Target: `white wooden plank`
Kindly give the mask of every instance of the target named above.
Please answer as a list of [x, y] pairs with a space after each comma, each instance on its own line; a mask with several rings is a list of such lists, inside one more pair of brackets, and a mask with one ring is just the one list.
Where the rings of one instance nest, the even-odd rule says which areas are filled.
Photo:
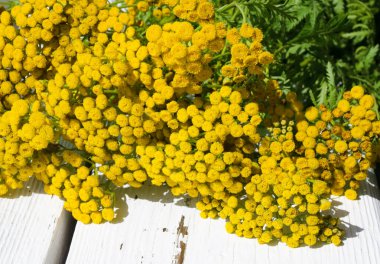
[[[341, 203], [338, 213], [348, 225], [347, 236], [343, 246], [339, 247], [328, 245], [317, 248], [304, 247], [295, 249], [291, 249], [280, 243], [275, 246], [259, 245], [257, 240], [241, 238], [225, 233], [224, 220], [203, 220], [196, 209], [185, 206], [184, 201], [176, 201], [169, 195], [160, 195], [160, 189], [152, 187], [146, 187], [142, 190], [128, 190], [126, 200], [128, 204], [128, 215], [120, 223], [97, 225], [89, 225], [77, 224], [66, 263], [198, 263], [293, 263], [377, 263], [380, 258], [380, 211], [379, 190], [373, 184], [375, 175], [371, 174], [363, 189], [364, 193], [358, 201], [348, 201], [344, 198], [338, 198], [336, 203]], [[138, 198], [134, 199], [135, 194]]]
[[[344, 198], [338, 198], [337, 201], [342, 203], [339, 207], [338, 215], [345, 216], [341, 219], [346, 222], [347, 227], [347, 238], [344, 242], [344, 246], [337, 247], [330, 245], [314, 248], [303, 247], [295, 249], [290, 249], [281, 243], [275, 246], [259, 245], [256, 240], [250, 240], [239, 238], [233, 239], [221, 231], [224, 224], [221, 222], [216, 223], [210, 220], [207, 224], [196, 219], [189, 227], [189, 234], [188, 245], [185, 257], [185, 263], [335, 263], [378, 263], [380, 256], [380, 209], [379, 192], [377, 187], [369, 183], [374, 181], [374, 175], [372, 174], [369, 182], [365, 184], [364, 193], [358, 201], [348, 201]], [[210, 233], [204, 233], [207, 229], [207, 225], [211, 226], [216, 225]]]
[[0, 263], [15, 263], [19, 264], [28, 263], [61, 263], [65, 256], [65, 246], [66, 235], [72, 222], [68, 213], [63, 210], [63, 203], [59, 198], [44, 194], [42, 183], [31, 180], [24, 189], [16, 191], [9, 196], [0, 198]]
[[[186, 239], [187, 216], [198, 218], [198, 213], [195, 209], [175, 204], [178, 200], [173, 200], [172, 195], [164, 195], [161, 188], [153, 187], [145, 187], [139, 190], [131, 189], [127, 191], [126, 201], [128, 205], [128, 215], [123, 219], [112, 224], [108, 223], [99, 225], [85, 225], [81, 223], [77, 223], [69, 253], [67, 263], [144, 263], [148, 263], [154, 260], [159, 260], [163, 263], [172, 263], [173, 257], [180, 256], [180, 247], [181, 241]], [[124, 201], [116, 205], [119, 206], [126, 203]]]

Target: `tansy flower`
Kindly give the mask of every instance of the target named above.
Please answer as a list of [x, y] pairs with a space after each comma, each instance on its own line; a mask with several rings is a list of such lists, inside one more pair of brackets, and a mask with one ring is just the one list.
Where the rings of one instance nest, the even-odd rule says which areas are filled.
[[332, 116], [331, 111], [329, 110], [325, 111], [324, 110], [321, 114], [321, 119], [326, 122], [330, 121]]
[[338, 235], [334, 235], [331, 237], [331, 241], [335, 246], [339, 246], [341, 244], [341, 240], [339, 236]]
[[351, 113], [355, 116], [361, 118], [365, 117], [366, 112], [366, 108], [365, 108], [361, 105], [358, 105], [351, 107]]
[[239, 33], [238, 29], [234, 28], [227, 30], [227, 35], [226, 37], [228, 41], [232, 44], [238, 44], [241, 38], [240, 34]]
[[307, 135], [304, 131], [300, 131], [298, 132], [297, 132], [295, 136], [296, 140], [300, 142], [304, 141], [307, 136]]
[[199, 74], [201, 72], [202, 68], [202, 64], [198, 62], [192, 62], [186, 65], [186, 67], [187, 71], [192, 74]]
[[35, 149], [37, 150], [41, 150], [46, 148], [48, 146], [48, 142], [44, 136], [42, 135], [35, 135], [37, 136], [33, 137], [30, 143], [30, 146]]
[[359, 100], [360, 105], [366, 109], [370, 109], [372, 108], [374, 104], [374, 100], [373, 96], [367, 94], [360, 98], [360, 102]]
[[253, 28], [252, 39], [254, 40], [253, 43], [260, 43], [263, 39], [264, 35], [263, 37], [263, 32], [258, 28]]
[[103, 219], [107, 221], [112, 221], [114, 218], [114, 212], [112, 208], [104, 208], [101, 212]]
[[224, 65], [221, 70], [222, 75], [226, 77], [232, 78], [233, 77], [237, 74], [237, 70], [234, 66], [230, 65]]
[[372, 132], [376, 134], [380, 134], [380, 121], [374, 121], [376, 122], [372, 122]]
[[344, 153], [348, 148], [347, 143], [345, 141], [339, 140], [336, 142], [335, 143], [334, 147], [335, 151], [337, 151], [339, 153]]
[[238, 59], [243, 59], [247, 56], [249, 51], [247, 46], [246, 45], [242, 43], [240, 43], [232, 45], [231, 50], [231, 54], [233, 58]]
[[350, 95], [353, 97], [351, 98], [357, 99], [361, 99], [359, 98], [363, 97], [364, 93], [364, 88], [361, 86], [355, 86], [351, 88], [351, 90]]
[[298, 131], [305, 131], [305, 133], [309, 125], [307, 121], [305, 120], [301, 120], [303, 121], [298, 122], [296, 126]]
[[175, 43], [171, 48], [171, 52], [174, 57], [178, 59], [180, 59], [184, 58], [187, 54], [187, 50], [185, 46], [183, 44], [179, 43]]
[[44, 124], [45, 120], [45, 115], [41, 112], [34, 112], [30, 115], [29, 119], [29, 123], [36, 128], [39, 128]]
[[242, 37], [247, 38], [251, 38], [253, 35], [254, 30], [252, 26], [246, 23], [243, 23], [241, 27], [239, 32]]
[[146, 12], [148, 10], [149, 6], [149, 4], [145, 1], [139, 1], [137, 4], [137, 9], [143, 12]]
[[212, 3], [206, 2], [202, 2], [204, 3], [200, 3], [197, 8], [197, 11], [199, 18], [204, 19], [209, 19], [213, 17], [214, 15], [214, 7]]
[[353, 138], [358, 139], [362, 139], [362, 138], [364, 135], [365, 131], [360, 127], [355, 127], [351, 130], [351, 134]]
[[270, 145], [270, 149], [272, 153], [276, 153], [277, 154], [281, 152], [282, 150], [282, 144], [279, 142], [275, 142], [277, 141], [273, 142]]
[[320, 210], [323, 211], [329, 210], [331, 207], [331, 203], [330, 201], [326, 199], [322, 199], [320, 202]]
[[344, 166], [350, 169], [352, 169], [356, 166], [357, 162], [355, 158], [351, 156], [347, 158], [344, 162]]
[[310, 108], [306, 109], [305, 116], [309, 121], [314, 121], [318, 118], [319, 112], [317, 108], [315, 107], [308, 107]]
[[12, 112], [14, 112], [18, 114], [19, 116], [23, 116], [27, 114], [29, 110], [29, 105], [27, 101], [26, 100], [22, 100], [20, 99], [13, 103], [12, 108]]
[[192, 44], [197, 47], [199, 48], [197, 49], [202, 49], [206, 48], [207, 44], [207, 40], [205, 34], [201, 31], [196, 31], [192, 36]]
[[309, 126], [306, 130], [306, 134], [310, 137], [315, 138], [319, 135], [319, 132], [316, 126]]
[[232, 124], [230, 128], [230, 132], [232, 137], [238, 138], [242, 136], [244, 132], [242, 127], [241, 126], [241, 125], [236, 124]]
[[370, 161], [365, 159], [361, 160], [359, 164], [360, 168], [361, 171], [365, 171], [369, 169], [371, 165]]
[[306, 235], [303, 240], [304, 240], [304, 243], [309, 246], [315, 245], [317, 241], [317, 237], [314, 235], [309, 235], [311, 234], [307, 235]]
[[175, 27], [175, 30], [179, 38], [183, 40], [184, 41], [190, 41], [192, 37], [194, 30], [193, 26], [188, 22], [184, 22], [179, 22], [177, 27]]
[[359, 172], [355, 174], [354, 177], [356, 180], [361, 181], [366, 179], [367, 177], [367, 173], [365, 172]]
[[208, 41], [211, 41], [215, 39], [216, 37], [216, 32], [215, 25], [211, 24], [207, 24], [203, 25], [201, 30]]
[[343, 112], [348, 112], [350, 109], [350, 104], [347, 100], [343, 99], [342, 99], [338, 102], [337, 107]]
[[293, 140], [287, 140], [282, 143], [282, 148], [285, 152], [289, 153], [293, 151], [295, 148], [295, 144]]
[[347, 189], [344, 194], [347, 199], [352, 200], [356, 200], [357, 196], [357, 192], [355, 190], [351, 189]]
[[273, 59], [273, 55], [270, 53], [266, 51], [259, 53], [259, 62], [262, 64], [266, 65], [272, 63]]
[[229, 197], [227, 201], [227, 205], [232, 208], [236, 208], [238, 204], [238, 199], [234, 196], [230, 196], [232, 197]]

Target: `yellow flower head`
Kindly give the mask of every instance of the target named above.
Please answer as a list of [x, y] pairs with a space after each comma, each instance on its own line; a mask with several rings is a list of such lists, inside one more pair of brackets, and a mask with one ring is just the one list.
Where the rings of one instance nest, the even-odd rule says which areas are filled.
[[305, 115], [306, 119], [310, 121], [314, 121], [318, 118], [319, 114], [319, 110], [315, 107], [308, 107], [310, 108], [306, 109]]
[[270, 149], [272, 153], [276, 153], [277, 154], [281, 152], [282, 150], [282, 144], [279, 142], [275, 142], [277, 141], [273, 142], [270, 145]]
[[247, 46], [246, 45], [242, 43], [240, 43], [232, 45], [231, 52], [232, 58], [235, 59], [243, 59], [247, 56], [249, 51]]
[[228, 41], [232, 44], [238, 44], [241, 38], [240, 34], [239, 33], [238, 29], [234, 28], [227, 30], [227, 35], [226, 37]]
[[347, 152], [345, 151], [349, 148], [348, 147], [346, 142], [342, 140], [337, 140], [339, 141], [335, 142], [334, 148], [338, 153], [342, 153]]
[[363, 135], [364, 137], [365, 131], [362, 129], [364, 128], [359, 127], [355, 127], [351, 130], [351, 134], [353, 138], [358, 139], [362, 139]]
[[234, 66], [230, 65], [224, 65], [221, 70], [222, 75], [226, 77], [232, 78], [232, 77], [236, 76], [237, 72], [237, 70]]
[[357, 192], [356, 191], [352, 189], [347, 189], [349, 190], [346, 190], [344, 194], [347, 199], [352, 200], [356, 200], [357, 196]]
[[343, 112], [344, 112], [344, 113], [349, 111], [350, 109], [350, 104], [347, 100], [343, 99], [341, 99], [338, 103], [337, 107]]
[[376, 121], [372, 123], [372, 132], [376, 134], [380, 134], [380, 121]]
[[146, 37], [148, 41], [153, 42], [157, 42], [160, 38], [162, 34], [162, 29], [159, 25], [155, 24], [150, 26], [149, 26], [146, 31]]
[[367, 95], [369, 94], [362, 96], [359, 102], [361, 106], [365, 108], [366, 109], [371, 109], [374, 105], [374, 99], [372, 95]]
[[260, 63], [265, 65], [269, 64], [273, 62], [273, 56], [270, 52], [266, 51], [264, 51], [259, 54], [259, 61]]
[[208, 2], [203, 2], [199, 4], [197, 8], [197, 11], [199, 18], [204, 19], [204, 20], [212, 18], [214, 15], [214, 6], [212, 3]]
[[352, 97], [352, 98], [356, 99], [360, 99], [364, 94], [364, 88], [361, 86], [355, 86], [351, 88], [351, 93], [350, 93]]
[[245, 23], [241, 26], [240, 31], [240, 35], [244, 38], [251, 38], [253, 36], [254, 30], [252, 26], [246, 23]]

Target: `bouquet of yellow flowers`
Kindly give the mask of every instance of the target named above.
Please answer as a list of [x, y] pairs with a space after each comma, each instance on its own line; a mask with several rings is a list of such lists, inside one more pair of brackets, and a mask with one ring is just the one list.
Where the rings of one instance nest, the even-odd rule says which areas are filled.
[[249, 238], [257, 238], [261, 244], [280, 239], [292, 248], [304, 244], [311, 246], [320, 241], [339, 245], [344, 232], [339, 227], [339, 219], [330, 216], [332, 195], [344, 195], [349, 199], [356, 199], [360, 182], [366, 179], [368, 169], [376, 158], [375, 142], [380, 132], [374, 97], [367, 94], [361, 85], [345, 92], [332, 110], [323, 105], [306, 107], [296, 93], [282, 90], [278, 82], [270, 77], [268, 67], [276, 58], [262, 45], [264, 33], [245, 20], [240, 27], [230, 27], [221, 14], [232, 6], [221, 7], [206, 0], [116, 1], [112, 3], [102, 0], [21, 0], [19, 4], [0, 13], [0, 196], [13, 189], [21, 188], [32, 176], [43, 182], [45, 192], [64, 198], [64, 206], [79, 222], [99, 224], [114, 219], [115, 190], [122, 188], [138, 188], [145, 184], [169, 187], [173, 195], [195, 198], [202, 218], [225, 218], [227, 232]]

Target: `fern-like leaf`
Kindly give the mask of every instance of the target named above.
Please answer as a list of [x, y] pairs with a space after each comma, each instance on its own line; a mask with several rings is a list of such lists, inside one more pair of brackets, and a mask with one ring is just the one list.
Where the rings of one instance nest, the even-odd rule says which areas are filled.
[[309, 90], [309, 95], [313, 104], [315, 105], [313, 106], [318, 106], [317, 100], [316, 99], [312, 91], [313, 90]]
[[332, 62], [328, 62], [326, 68], [326, 74], [328, 85], [329, 85], [331, 89], [332, 88], [336, 86], [335, 81], [335, 76], [333, 67], [331, 63]]
[[369, 49], [367, 54], [364, 59], [363, 64], [364, 62], [364, 67], [367, 69], [371, 68], [370, 67], [374, 62], [376, 57], [379, 53], [379, 44], [375, 46], [374, 46]]
[[326, 101], [328, 90], [328, 86], [326, 82], [322, 82], [321, 86], [321, 90], [318, 96], [318, 105], [326, 105]]
[[344, 10], [345, 5], [344, 0], [333, 0], [334, 10], [337, 14], [343, 14], [345, 10]]
[[320, 13], [320, 7], [317, 1], [312, 0], [311, 3], [312, 1], [310, 16], [310, 20], [311, 26], [314, 30], [318, 16]]
[[303, 21], [304, 21], [306, 17], [308, 17], [310, 12], [310, 8], [305, 6], [301, 6], [296, 8], [296, 18], [291, 20], [288, 20], [286, 24], [286, 29], [289, 31], [293, 30], [296, 27]]

